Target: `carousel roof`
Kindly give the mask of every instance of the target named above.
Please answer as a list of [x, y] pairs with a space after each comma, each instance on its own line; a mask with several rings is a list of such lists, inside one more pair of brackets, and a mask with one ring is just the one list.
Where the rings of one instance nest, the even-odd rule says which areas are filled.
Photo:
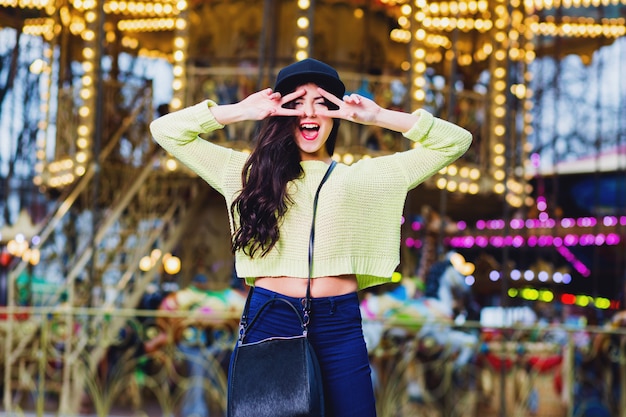
[[[407, 0], [317, 0], [315, 4], [313, 27], [318, 39], [312, 49], [329, 48], [334, 63], [354, 70], [363, 69], [361, 57], [331, 51], [340, 49], [350, 53], [349, 43], [384, 49], [387, 53], [394, 48], [406, 55], [401, 60], [407, 60], [405, 44], [421, 29], [428, 33], [421, 41], [431, 49], [432, 65], [446, 71], [446, 51], [454, 50], [460, 58], [458, 67], [468, 81], [488, 67], [487, 57], [493, 52], [493, 39], [496, 29], [515, 29], [519, 34], [520, 40], [511, 39], [512, 45], [517, 43], [523, 48], [524, 38], [534, 44], [529, 58], [546, 55], [560, 57], [570, 54], [579, 54], [589, 61], [595, 50], [626, 34], [624, 14], [626, 0], [595, 2], [580, 0], [557, 3], [552, 1], [530, 0], [507, 3], [498, 0], [417, 2], [418, 6]], [[276, 43], [286, 38], [290, 46], [297, 31], [294, 21], [302, 10], [309, 7], [310, 1], [286, 2], [269, 2], [244, 0], [134, 1], [107, 0], [103, 2], [105, 42], [111, 48], [137, 54], [170, 56], [175, 52], [174, 35], [180, 28], [179, 17], [187, 23], [186, 34], [189, 38], [188, 58], [195, 61], [205, 61], [210, 57], [212, 63], [223, 65], [236, 62], [240, 57], [259, 59], [259, 38], [272, 31]], [[96, 1], [74, 0], [59, 8], [54, 1], [30, 0], [0, 0], [0, 26], [17, 28], [49, 38], [64, 32], [69, 34], [67, 46], [79, 45], [90, 19], [97, 18]], [[379, 45], [371, 43], [379, 32], [385, 32], [387, 43]], [[229, 38], [240, 37], [241, 44], [233, 46]], [[387, 57], [388, 64], [397, 65], [398, 61]], [[362, 25], [368, 33], [359, 37]], [[275, 5], [273, 9], [264, 10], [270, 3]], [[323, 40], [321, 33], [331, 33]], [[273, 54], [280, 56], [284, 54], [279, 50]]]

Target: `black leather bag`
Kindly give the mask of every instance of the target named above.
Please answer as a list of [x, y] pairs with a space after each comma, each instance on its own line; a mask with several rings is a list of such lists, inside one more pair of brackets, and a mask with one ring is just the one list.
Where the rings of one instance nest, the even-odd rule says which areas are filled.
[[[254, 288], [250, 289], [240, 324], [240, 335], [230, 368], [228, 392], [228, 417], [294, 417], [301, 416], [324, 417], [324, 401], [322, 377], [318, 361], [307, 337], [307, 327], [309, 323], [311, 310], [310, 283], [312, 271], [315, 216], [320, 189], [336, 165], [333, 161], [319, 185], [314, 199], [313, 216], [309, 245], [309, 276], [306, 297], [302, 305], [303, 318], [295, 306], [287, 300], [278, 298], [268, 301], [260, 307], [253, 319], [248, 324], [247, 319], [250, 301]], [[302, 328], [302, 334], [290, 337], [274, 337], [246, 344], [245, 338], [250, 329], [266, 308], [270, 308], [274, 302], [283, 302], [290, 306]]]
[[228, 417], [275, 417], [324, 416], [324, 405], [321, 373], [317, 359], [306, 335], [306, 328], [295, 306], [283, 299], [275, 299], [267, 302], [260, 308], [257, 314], [247, 327], [249, 329], [265, 308], [271, 307], [271, 303], [283, 301], [292, 308], [296, 317], [302, 324], [303, 334], [298, 336], [269, 338], [258, 342], [240, 344], [236, 350], [231, 369], [228, 405]]

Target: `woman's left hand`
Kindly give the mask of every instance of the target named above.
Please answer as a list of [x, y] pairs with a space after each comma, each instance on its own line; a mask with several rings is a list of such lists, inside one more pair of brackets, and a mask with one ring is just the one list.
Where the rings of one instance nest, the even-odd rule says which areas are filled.
[[380, 113], [382, 109], [379, 105], [372, 100], [355, 93], [346, 95], [341, 99], [321, 88], [318, 88], [319, 93], [329, 101], [338, 106], [338, 110], [316, 111], [320, 115], [343, 119], [366, 125], [372, 125], [377, 124], [377, 117]]
[[418, 121], [419, 117], [415, 114], [402, 111], [387, 109], [380, 106], [377, 103], [370, 99], [355, 93], [345, 95], [342, 100], [321, 88], [318, 88], [318, 92], [326, 99], [336, 105], [339, 108], [335, 110], [329, 109], [322, 109], [316, 110], [318, 115], [347, 120], [365, 125], [375, 125], [387, 129], [399, 132], [406, 132]]

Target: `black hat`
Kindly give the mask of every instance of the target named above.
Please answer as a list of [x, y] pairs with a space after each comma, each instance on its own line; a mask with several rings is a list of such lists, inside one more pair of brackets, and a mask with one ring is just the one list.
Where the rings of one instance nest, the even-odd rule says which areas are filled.
[[310, 82], [314, 83], [328, 91], [339, 98], [343, 98], [345, 91], [345, 86], [340, 79], [336, 70], [330, 66], [320, 61], [310, 58], [308, 58], [289, 65], [280, 70], [277, 76], [274, 90], [284, 94], [294, 91], [296, 87]]

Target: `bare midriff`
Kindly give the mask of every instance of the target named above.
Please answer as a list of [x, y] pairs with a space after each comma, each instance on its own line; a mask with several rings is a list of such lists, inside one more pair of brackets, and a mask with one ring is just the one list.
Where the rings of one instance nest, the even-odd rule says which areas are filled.
[[[316, 298], [337, 296], [355, 292], [359, 289], [355, 275], [342, 275], [336, 276], [318, 277], [311, 279], [311, 297]], [[285, 295], [291, 297], [296, 297], [300, 298], [305, 297], [307, 286], [307, 279], [281, 276], [283, 277], [260, 277], [255, 280], [255, 286]]]

